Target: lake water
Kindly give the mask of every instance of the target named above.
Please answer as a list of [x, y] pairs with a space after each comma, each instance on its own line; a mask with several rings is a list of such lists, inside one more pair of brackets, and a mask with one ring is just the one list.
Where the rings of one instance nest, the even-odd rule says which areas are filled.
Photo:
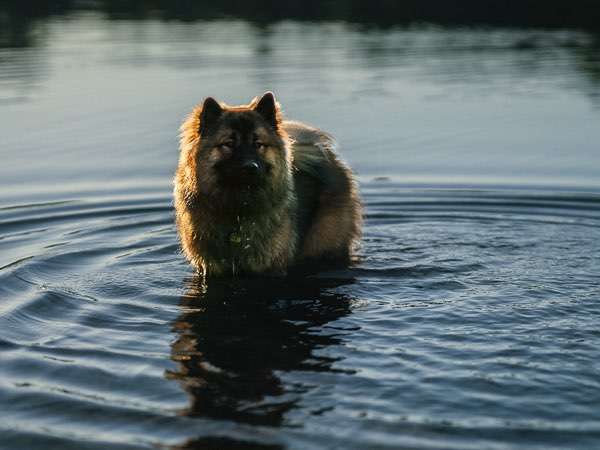
[[[588, 449], [600, 447], [600, 44], [595, 36], [579, 31], [444, 28], [428, 26], [380, 29], [336, 22], [255, 24], [239, 20], [193, 21], [109, 20], [96, 12], [86, 12], [36, 20], [14, 34], [0, 34], [0, 449], [90, 449]], [[318, 125], [338, 136], [342, 154], [359, 176], [367, 216], [360, 258], [352, 267], [289, 280], [226, 280], [204, 284], [197, 279], [179, 251], [171, 202], [171, 179], [177, 160], [177, 127], [193, 105], [209, 94], [235, 105], [267, 90], [275, 91], [288, 117]]]

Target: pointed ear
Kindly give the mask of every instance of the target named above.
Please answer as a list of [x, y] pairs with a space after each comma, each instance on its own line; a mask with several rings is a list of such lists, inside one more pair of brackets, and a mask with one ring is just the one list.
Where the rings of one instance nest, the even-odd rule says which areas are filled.
[[208, 130], [212, 128], [216, 123], [219, 118], [222, 114], [223, 110], [219, 104], [215, 99], [211, 97], [207, 97], [204, 101], [200, 115], [200, 120], [199, 131], [201, 136], [206, 134]]
[[279, 123], [279, 106], [272, 92], [266, 92], [260, 99], [257, 103], [254, 109], [266, 120], [269, 125], [276, 129]]

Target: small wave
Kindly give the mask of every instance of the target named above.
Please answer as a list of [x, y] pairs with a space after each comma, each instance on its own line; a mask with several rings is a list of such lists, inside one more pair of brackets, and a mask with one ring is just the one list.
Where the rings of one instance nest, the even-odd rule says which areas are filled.
[[525, 222], [555, 224], [569, 224], [585, 226], [600, 226], [600, 194], [569, 194], [559, 195], [555, 193], [502, 192], [450, 190], [445, 192], [384, 187], [377, 189], [369, 185], [364, 194], [366, 209], [365, 218], [376, 223], [432, 221], [515, 222]]
[[353, 268], [349, 272], [357, 277], [374, 278], [395, 278], [399, 279], [410, 278], [426, 278], [449, 274], [461, 274], [477, 271], [484, 267], [479, 264], [461, 264], [463, 265], [449, 266], [417, 265], [398, 267], [374, 268]]

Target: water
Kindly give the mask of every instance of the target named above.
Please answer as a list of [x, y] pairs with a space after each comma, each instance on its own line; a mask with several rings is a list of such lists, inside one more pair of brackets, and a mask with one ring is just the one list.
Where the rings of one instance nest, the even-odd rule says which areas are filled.
[[[588, 449], [600, 446], [600, 288], [600, 121], [600, 57], [595, 37], [584, 32], [420, 27], [375, 29], [335, 22], [255, 24], [238, 20], [185, 22], [109, 20], [97, 13], [87, 12], [35, 20], [19, 35], [0, 38], [0, 120], [2, 124], [0, 182], [0, 443], [2, 449], [377, 449]], [[177, 127], [192, 105], [208, 94], [236, 104], [268, 89], [275, 90], [288, 116], [319, 125], [338, 136], [343, 154], [359, 175], [366, 211], [365, 236], [358, 260], [352, 267], [289, 280], [226, 280], [203, 285], [180, 255], [173, 221], [170, 180], [177, 160]]]

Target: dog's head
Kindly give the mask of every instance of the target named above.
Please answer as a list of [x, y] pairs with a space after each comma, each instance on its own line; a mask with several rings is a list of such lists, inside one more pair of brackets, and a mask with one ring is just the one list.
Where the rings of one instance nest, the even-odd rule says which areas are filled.
[[291, 178], [291, 158], [287, 136], [281, 125], [281, 115], [278, 103], [272, 93], [267, 92], [260, 98], [255, 98], [250, 104], [232, 107], [218, 102], [210, 97], [194, 110], [182, 126], [182, 156], [187, 158], [185, 164], [194, 167], [195, 185], [199, 192], [217, 201], [221, 200], [229, 203], [236, 199], [249, 199], [276, 195], [288, 189]]

